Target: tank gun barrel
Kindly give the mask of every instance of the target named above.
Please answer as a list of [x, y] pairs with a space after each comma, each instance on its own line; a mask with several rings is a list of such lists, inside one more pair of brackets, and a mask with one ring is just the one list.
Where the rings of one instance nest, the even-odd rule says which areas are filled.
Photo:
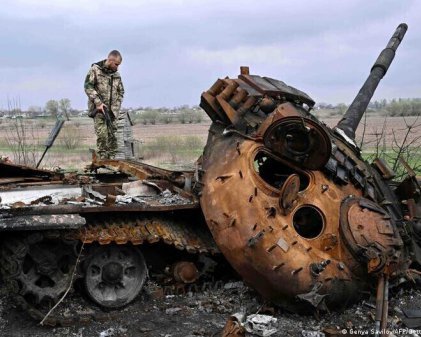
[[380, 81], [384, 76], [393, 60], [397, 49], [401, 42], [408, 28], [407, 24], [401, 23], [397, 28], [386, 47], [380, 54], [375, 62], [367, 79], [361, 88], [341, 120], [337, 124], [336, 128], [342, 130], [347, 136], [353, 140], [355, 139], [355, 132], [364, 113]]

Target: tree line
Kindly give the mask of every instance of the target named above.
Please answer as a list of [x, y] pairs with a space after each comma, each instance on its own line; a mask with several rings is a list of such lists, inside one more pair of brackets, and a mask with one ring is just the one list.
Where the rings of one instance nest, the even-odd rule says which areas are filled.
[[[372, 101], [369, 104], [367, 108], [367, 113], [374, 112], [379, 112], [385, 115], [394, 116], [421, 116], [421, 98], [399, 98], [397, 99], [388, 100], [384, 99]], [[327, 103], [319, 103], [315, 105], [315, 110], [330, 110], [336, 114], [341, 115], [348, 109], [349, 105], [344, 103], [340, 103], [335, 105]]]
[[28, 107], [26, 111], [22, 110], [20, 106], [20, 101], [16, 100], [8, 100], [8, 110], [0, 110], [0, 116], [19, 117], [31, 117], [44, 116], [55, 117], [61, 116], [69, 121], [70, 116], [74, 115], [79, 113], [79, 111], [72, 108], [70, 99], [66, 98], [61, 99], [57, 100], [52, 99], [47, 101], [44, 107], [32, 105]]
[[[202, 109], [198, 106], [194, 106], [182, 105], [182, 106], [171, 108], [163, 107], [157, 108], [147, 107], [129, 108], [123, 109], [130, 112], [132, 116], [143, 124], [170, 123], [174, 122], [187, 123], [200, 123], [206, 118]], [[82, 112], [72, 108], [70, 99], [66, 98], [56, 100], [52, 99], [47, 101], [44, 107], [38, 106], [29, 106], [26, 112], [20, 108], [20, 102], [16, 100], [8, 102], [8, 109], [0, 112], [0, 116], [14, 116], [33, 117], [40, 116], [61, 117], [69, 120], [70, 116], [78, 115]], [[399, 98], [388, 100], [384, 99], [371, 101], [367, 108], [367, 113], [381, 113], [382, 115], [397, 116], [421, 116], [421, 98]], [[315, 105], [314, 110], [316, 111], [321, 110], [328, 111], [330, 115], [343, 115], [350, 105], [343, 103], [335, 104], [320, 102]]]

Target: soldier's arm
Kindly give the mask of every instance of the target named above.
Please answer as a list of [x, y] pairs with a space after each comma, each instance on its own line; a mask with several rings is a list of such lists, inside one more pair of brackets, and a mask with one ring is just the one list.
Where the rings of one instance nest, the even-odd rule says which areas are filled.
[[121, 79], [117, 88], [117, 100], [119, 108], [121, 108], [121, 106], [124, 96], [124, 87], [122, 82]]
[[84, 88], [85, 92], [90, 100], [94, 102], [95, 106], [97, 106], [97, 107], [102, 105], [102, 102], [98, 93], [95, 88], [96, 80], [95, 72], [93, 68], [91, 67], [85, 79], [84, 86]]

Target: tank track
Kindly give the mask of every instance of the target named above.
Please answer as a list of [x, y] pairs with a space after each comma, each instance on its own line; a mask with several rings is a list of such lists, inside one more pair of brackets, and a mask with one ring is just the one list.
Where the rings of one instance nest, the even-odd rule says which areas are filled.
[[139, 245], [147, 242], [152, 244], [161, 241], [168, 245], [171, 245], [180, 250], [185, 250], [190, 253], [202, 253], [217, 254], [219, 251], [210, 233], [204, 225], [193, 225], [185, 226], [180, 220], [169, 220], [165, 218], [154, 217], [146, 219], [142, 217], [130, 217], [124, 218], [120, 217], [115, 219], [111, 218], [88, 220], [88, 225], [77, 231], [74, 231], [63, 234], [63, 239], [80, 241], [86, 244], [90, 244], [96, 242], [102, 245], [114, 243], [120, 245], [130, 243], [134, 245]]
[[[161, 241], [167, 245], [171, 245], [180, 250], [185, 250], [190, 253], [203, 254], [217, 254], [219, 251], [211, 235], [204, 226], [184, 226], [181, 221], [172, 220], [156, 217], [145, 218], [137, 216], [135, 217], [101, 218], [87, 221], [87, 225], [79, 230], [38, 232], [30, 235], [42, 235], [46, 238], [59, 238], [65, 242], [82, 243], [86, 246], [93, 243], [104, 245], [114, 243], [120, 245], [128, 244], [139, 245], [147, 242], [153, 244]], [[93, 321], [104, 321], [114, 319], [120, 314], [119, 312], [97, 313], [62, 317], [53, 313], [45, 319], [46, 314], [24, 298], [19, 279], [23, 263], [23, 258], [27, 251], [26, 237], [13, 236], [4, 241], [1, 247], [0, 262], [0, 271], [8, 291], [16, 299], [16, 303], [31, 317], [38, 321], [44, 320], [43, 325], [56, 326], [69, 326], [77, 324], [87, 324]], [[206, 288], [193, 285], [178, 285], [177, 287], [169, 286], [163, 288], [163, 294], [179, 294], [188, 291], [199, 291]], [[212, 289], [213, 285], [208, 283], [204, 286]], [[77, 266], [78, 274], [80, 268]]]

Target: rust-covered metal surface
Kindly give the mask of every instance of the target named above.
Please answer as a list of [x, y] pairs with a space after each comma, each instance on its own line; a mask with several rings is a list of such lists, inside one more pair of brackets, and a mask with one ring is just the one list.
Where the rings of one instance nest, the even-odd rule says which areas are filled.
[[215, 254], [219, 252], [214, 242], [200, 224], [200, 219], [189, 219], [189, 224], [173, 217], [160, 215], [150, 216], [127, 216], [121, 214], [105, 217], [101, 217], [88, 221], [88, 226], [81, 228], [77, 231], [72, 231], [65, 234], [63, 238], [73, 240], [78, 240], [87, 244], [98, 243], [101, 245], [106, 245], [114, 243], [118, 245], [123, 245], [127, 244], [138, 245], [145, 243], [153, 244], [161, 241], [167, 245], [171, 245], [180, 250], [185, 250], [190, 253], [206, 253]]
[[[315, 103], [309, 96], [277, 80], [250, 74], [248, 67], [243, 67], [237, 79], [218, 79], [210, 89], [202, 94], [201, 105], [213, 121], [201, 163], [203, 187], [200, 202], [208, 225], [220, 250], [241, 276], [267, 299], [294, 310], [306, 307], [325, 308], [338, 308], [358, 299], [361, 292], [375, 286], [378, 278], [387, 277], [396, 281], [401, 277], [406, 277], [409, 268], [418, 268], [420, 263], [420, 222], [414, 211], [420, 204], [419, 184], [410, 171], [407, 181], [398, 186], [390, 180], [393, 175], [385, 163], [377, 159], [372, 165], [364, 161], [352, 137], [374, 89], [386, 71], [406, 30], [406, 25], [401, 24], [371, 70], [370, 76], [357, 97], [359, 109], [353, 106], [335, 130], [329, 129], [309, 112]], [[381, 68], [382, 76], [378, 75], [377, 68]]]
[[[5, 172], [19, 172], [25, 179], [30, 179], [34, 176], [43, 178], [42, 184], [22, 185], [21, 181], [11, 181], [0, 190], [1, 205], [0, 230], [7, 232], [60, 229], [73, 229], [66, 237], [88, 243], [97, 242], [102, 245], [113, 243], [120, 245], [130, 243], [136, 245], [146, 242], [155, 243], [161, 240], [180, 249], [185, 249], [191, 252], [217, 252], [217, 249], [209, 235], [202, 236], [197, 224], [201, 221], [198, 198], [192, 191], [192, 180], [193, 172], [175, 172], [153, 167], [142, 163], [109, 160], [103, 161], [94, 160], [90, 166], [91, 174], [73, 175], [56, 174], [52, 172], [27, 168], [28, 175], [24, 174], [26, 168], [8, 163], [0, 163], [1, 169], [6, 168]], [[156, 214], [176, 214], [186, 212], [194, 217], [184, 223], [175, 216], [169, 216], [156, 220]], [[97, 173], [101, 169], [106, 172]]]

